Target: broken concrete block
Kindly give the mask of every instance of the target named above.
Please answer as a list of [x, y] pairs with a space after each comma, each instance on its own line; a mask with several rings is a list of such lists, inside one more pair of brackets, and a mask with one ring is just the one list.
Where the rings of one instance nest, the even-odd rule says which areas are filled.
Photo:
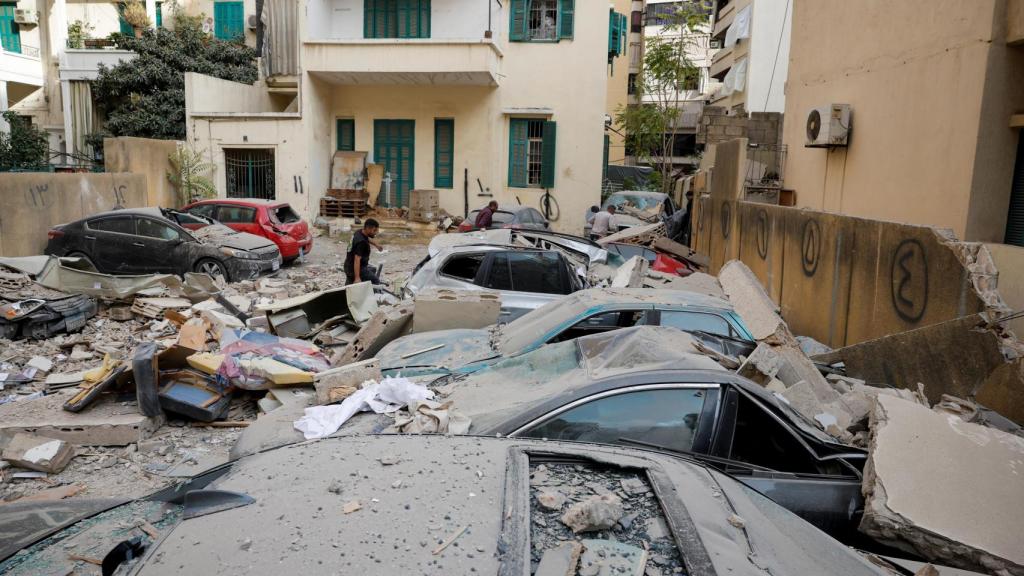
[[26, 363], [25, 368], [29, 367], [34, 368], [40, 372], [48, 373], [53, 369], [53, 361], [45, 357], [39, 356], [34, 356]]
[[815, 365], [798, 347], [786, 345], [774, 347], [773, 350], [781, 360], [776, 377], [789, 387], [802, 380], [812, 384], [816, 394], [825, 401], [833, 401], [837, 396], [827, 382]]
[[918, 554], [928, 561], [986, 573], [1024, 574], [1024, 547], [1020, 543], [1024, 530], [1024, 476], [1019, 469], [1024, 458], [1024, 439], [990, 428], [965, 422], [955, 415], [936, 412], [916, 403], [880, 393], [870, 419], [871, 434], [869, 456], [864, 473], [865, 510], [859, 529], [879, 542]]
[[410, 332], [415, 308], [413, 303], [409, 301], [404, 301], [395, 306], [379, 308], [363, 326], [346, 348], [333, 356], [331, 360], [333, 366], [342, 366], [372, 357], [391, 341]]
[[542, 556], [534, 576], [575, 576], [577, 573], [576, 568], [584, 546], [578, 542], [566, 542], [554, 548], [546, 550]]
[[740, 366], [737, 371], [738, 374], [760, 384], [765, 385], [770, 381], [774, 380], [781, 367], [782, 359], [773, 351], [772, 347], [764, 343], [759, 343], [755, 349]]
[[378, 381], [382, 379], [379, 359], [372, 358], [367, 360], [353, 363], [342, 367], [336, 368], [317, 374], [314, 378], [314, 383], [316, 390], [316, 402], [320, 405], [330, 404], [341, 401], [359, 389], [361, 384], [369, 380]]
[[582, 541], [584, 551], [580, 560], [578, 575], [583, 576], [643, 576], [646, 570], [648, 555], [647, 550], [629, 544], [608, 540], [600, 540], [588, 539]]
[[618, 496], [609, 493], [597, 496], [593, 496], [570, 507], [561, 518], [561, 521], [576, 533], [610, 529], [623, 514], [623, 508], [621, 500]]
[[773, 302], [751, 270], [740, 260], [732, 260], [724, 265], [719, 272], [718, 278], [723, 290], [755, 340], [768, 342], [769, 344], [796, 345], [795, 339], [779, 313], [779, 307]]
[[553, 489], [542, 489], [537, 494], [536, 498], [540, 506], [546, 509], [555, 511], [560, 510], [566, 501], [566, 496], [560, 491]]
[[611, 287], [616, 288], [637, 288], [642, 287], [649, 265], [647, 260], [639, 256], [634, 256], [629, 259], [616, 270], [611, 282]]
[[16, 433], [2, 452], [2, 458], [15, 466], [48, 473], [58, 473], [64, 469], [73, 456], [73, 448], [65, 441], [27, 433]]
[[195, 318], [187, 320], [181, 327], [177, 339], [177, 344], [196, 351], [202, 351], [206, 349], [207, 331], [207, 323], [202, 319]]
[[498, 323], [501, 306], [500, 293], [488, 291], [438, 289], [418, 293], [415, 297], [415, 313], [412, 323], [412, 333], [460, 328], [483, 328]]

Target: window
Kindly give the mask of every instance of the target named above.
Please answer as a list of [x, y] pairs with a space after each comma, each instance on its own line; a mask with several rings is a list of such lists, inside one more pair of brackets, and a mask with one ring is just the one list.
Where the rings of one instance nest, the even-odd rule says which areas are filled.
[[454, 119], [435, 119], [435, 145], [434, 188], [447, 189], [453, 188], [454, 134]]
[[485, 256], [484, 254], [465, 254], [451, 257], [442, 267], [440, 272], [441, 274], [473, 282], [477, 275], [479, 268], [483, 261]]
[[88, 228], [92, 230], [125, 234], [135, 234], [133, 223], [130, 216], [118, 216], [116, 217], [106, 218], [99, 220], [88, 221]]
[[431, 14], [431, 0], [364, 0], [364, 38], [430, 38]]
[[1024, 246], [1024, 129], [1019, 131], [1015, 165], [1011, 185], [1011, 192], [1007, 222], [1004, 238], [1004, 243], [1019, 246]]
[[244, 38], [244, 3], [237, 1], [219, 1], [214, 3], [214, 34], [217, 39], [228, 41]]
[[641, 33], [643, 28], [643, 13], [640, 11], [633, 11], [630, 16], [630, 31], [633, 33]]
[[704, 389], [663, 389], [628, 392], [597, 399], [568, 410], [524, 433], [525, 437], [625, 445], [653, 445], [684, 452], [691, 450], [699, 426], [704, 404], [708, 391]]
[[574, 34], [574, 8], [575, 0], [511, 0], [510, 14], [511, 18], [510, 40], [525, 42], [556, 42], [562, 39], [572, 39]]
[[618, 310], [595, 314], [580, 321], [550, 339], [549, 342], [562, 342], [575, 339], [587, 335], [604, 332], [616, 329], [635, 326], [642, 323], [646, 316], [645, 310]]
[[715, 314], [683, 311], [662, 311], [660, 325], [687, 331], [701, 331], [720, 336], [728, 337], [735, 336], [735, 332], [724, 318]]
[[[515, 215], [506, 211], [497, 211], [492, 214], [492, 227], [499, 227], [503, 225], [513, 223], [515, 219]], [[470, 212], [467, 220], [474, 223], [476, 222], [476, 218], [480, 211], [478, 209]]]
[[134, 36], [134, 28], [126, 21], [124, 17], [125, 3], [119, 2], [117, 5], [117, 9], [119, 20], [119, 32], [124, 35], [130, 36]]
[[628, 26], [626, 16], [609, 9], [608, 59], [610, 64], [614, 58], [625, 53]]
[[284, 205], [282, 206], [274, 207], [268, 210], [268, 214], [271, 221], [276, 224], [290, 224], [300, 222], [302, 218], [288, 205]]
[[177, 231], [164, 223], [146, 218], [137, 218], [137, 231], [138, 235], [163, 240], [174, 240], [180, 237]]
[[564, 276], [564, 266], [556, 253], [546, 252], [508, 252], [494, 255], [491, 262], [490, 272], [483, 286], [491, 289], [550, 294], [567, 294], [572, 291], [566, 284]]
[[202, 204], [189, 209], [188, 212], [194, 214], [208, 218], [215, 219], [215, 215], [214, 215], [217, 205], [215, 204]]
[[635, 95], [637, 91], [637, 87], [638, 73], [631, 73], [628, 75], [627, 86], [627, 95]]
[[706, 2], [689, 0], [685, 1], [670, 2], [651, 4], [647, 4], [646, 20], [645, 24], [649, 26], [664, 26], [678, 23], [681, 18], [692, 14], [697, 15], [710, 16], [710, 7]]
[[554, 184], [556, 123], [537, 119], [512, 118], [510, 122], [510, 149], [509, 186], [525, 188], [530, 187], [553, 188]]
[[218, 210], [218, 215], [216, 219], [223, 223], [252, 223], [255, 219], [256, 208], [239, 206], [221, 205]]
[[785, 472], [815, 474], [821, 472], [811, 453], [797, 440], [789, 429], [774, 418], [763, 408], [743, 395], [738, 395], [738, 404], [731, 446], [726, 458]]
[[157, 1], [155, 4], [156, 20], [155, 25], [158, 29], [163, 27], [162, 16], [162, 6], [163, 2]]
[[226, 178], [226, 190], [228, 198], [255, 198], [269, 200], [275, 200], [275, 165], [273, 149], [255, 149], [224, 149]]
[[21, 53], [20, 27], [14, 21], [14, 12], [17, 4], [14, 2], [0, 2], [0, 45], [5, 51], [17, 53]]
[[338, 151], [355, 151], [354, 119], [336, 119], [336, 139]]

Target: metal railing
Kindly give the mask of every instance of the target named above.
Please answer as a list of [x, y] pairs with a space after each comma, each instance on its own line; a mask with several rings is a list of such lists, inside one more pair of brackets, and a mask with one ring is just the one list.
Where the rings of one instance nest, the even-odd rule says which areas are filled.
[[782, 187], [787, 151], [787, 145], [771, 144], [749, 145], [747, 153], [745, 188], [750, 189], [764, 189], [769, 188], [778, 189]]

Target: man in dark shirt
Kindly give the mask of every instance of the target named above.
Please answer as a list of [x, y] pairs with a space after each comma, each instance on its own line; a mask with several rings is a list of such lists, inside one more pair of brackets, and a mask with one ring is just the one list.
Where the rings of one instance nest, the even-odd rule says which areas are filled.
[[480, 229], [486, 229], [491, 227], [493, 222], [493, 216], [498, 208], [498, 203], [493, 200], [488, 203], [488, 205], [479, 212], [474, 223], [475, 228]]
[[381, 284], [380, 280], [373, 269], [369, 267], [369, 258], [372, 245], [377, 245], [373, 240], [379, 230], [379, 223], [371, 218], [365, 221], [362, 229], [355, 232], [345, 260], [344, 269], [346, 276], [346, 285], [368, 281], [374, 284]]

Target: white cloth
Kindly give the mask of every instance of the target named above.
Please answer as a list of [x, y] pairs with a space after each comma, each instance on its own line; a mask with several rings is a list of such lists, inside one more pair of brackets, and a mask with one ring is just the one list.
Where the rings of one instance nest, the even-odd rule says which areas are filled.
[[306, 440], [322, 438], [334, 433], [351, 417], [361, 411], [372, 411], [378, 413], [393, 413], [413, 402], [432, 399], [435, 394], [425, 386], [415, 384], [407, 379], [400, 377], [396, 378], [386, 377], [379, 383], [372, 383], [352, 394], [339, 405], [317, 406], [306, 408], [302, 417], [294, 423], [295, 429], [302, 432]]
[[606, 210], [600, 212], [595, 215], [592, 224], [591, 231], [594, 235], [601, 236], [607, 236], [611, 230], [616, 227], [614, 216]]

